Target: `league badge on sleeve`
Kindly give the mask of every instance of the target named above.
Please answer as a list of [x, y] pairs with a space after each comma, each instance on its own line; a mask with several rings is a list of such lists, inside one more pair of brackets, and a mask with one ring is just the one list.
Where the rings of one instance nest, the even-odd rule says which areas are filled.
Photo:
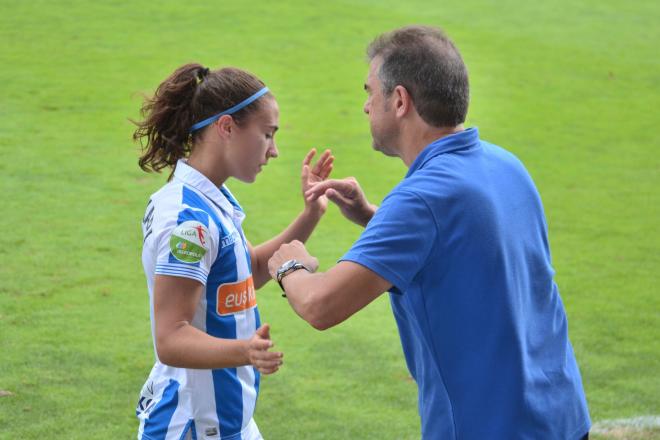
[[175, 228], [170, 238], [170, 252], [177, 260], [187, 263], [197, 263], [202, 259], [209, 248], [208, 246], [209, 232], [208, 228], [198, 221], [185, 221]]

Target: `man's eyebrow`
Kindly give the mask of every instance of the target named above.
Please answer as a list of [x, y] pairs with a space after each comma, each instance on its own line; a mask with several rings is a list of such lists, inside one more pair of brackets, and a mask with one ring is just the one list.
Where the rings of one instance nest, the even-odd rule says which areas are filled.
[[280, 126], [274, 125], [268, 125], [268, 129], [269, 128], [273, 129], [274, 132], [278, 131], [279, 127]]
[[368, 85], [368, 84], [365, 83], [364, 86], [364, 90], [368, 92], [370, 89]]

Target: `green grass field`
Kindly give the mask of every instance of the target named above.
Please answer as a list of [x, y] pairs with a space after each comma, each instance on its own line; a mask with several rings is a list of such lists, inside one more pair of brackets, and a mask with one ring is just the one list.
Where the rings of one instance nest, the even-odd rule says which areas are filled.
[[[298, 186], [298, 164], [309, 147], [332, 148], [336, 156], [335, 176], [355, 175], [376, 204], [406, 172], [401, 162], [371, 151], [367, 119], [362, 113], [366, 45], [379, 33], [411, 22], [443, 26], [461, 49], [471, 75], [472, 97], [468, 126], [478, 126], [483, 138], [508, 148], [524, 161], [540, 189], [548, 218], [554, 265], [594, 421], [660, 414], [660, 196], [659, 121], [660, 65], [658, 54], [660, 2], [560, 1], [545, 2], [412, 1], [240, 2], [50, 1], [15, 2], [0, 0], [0, 189], [3, 210], [0, 255], [0, 390], [12, 393], [0, 397], [0, 439], [134, 439], [137, 425], [134, 413], [138, 393], [153, 363], [146, 285], [140, 262], [141, 242], [140, 220], [149, 195], [164, 183], [165, 176], [144, 174], [137, 166], [138, 148], [129, 140], [143, 93], [150, 93], [177, 65], [194, 60], [214, 68], [234, 64], [256, 73], [272, 88], [281, 106], [280, 158], [272, 162], [253, 185], [228, 182], [247, 212], [246, 235], [255, 244], [280, 231], [302, 207]], [[326, 332], [317, 332], [297, 317], [271, 284], [259, 292], [260, 310], [286, 360], [282, 371], [264, 379], [256, 419], [266, 439], [413, 439], [419, 437], [415, 386], [407, 373], [388, 301], [384, 296], [347, 322]], [[332, 208], [309, 242], [309, 248], [328, 268], [360, 234]], [[616, 430], [593, 438], [660, 439], [660, 429], [636, 432]]]

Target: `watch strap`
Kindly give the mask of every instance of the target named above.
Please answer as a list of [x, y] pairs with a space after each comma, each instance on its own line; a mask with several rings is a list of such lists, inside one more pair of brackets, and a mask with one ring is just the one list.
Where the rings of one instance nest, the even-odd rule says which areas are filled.
[[286, 293], [282, 281], [284, 277], [298, 270], [303, 269], [308, 270], [306, 271], [311, 272], [304, 264], [296, 261], [295, 263], [283, 271], [278, 270], [277, 277], [277, 281], [283, 293], [282, 296], [286, 298]]

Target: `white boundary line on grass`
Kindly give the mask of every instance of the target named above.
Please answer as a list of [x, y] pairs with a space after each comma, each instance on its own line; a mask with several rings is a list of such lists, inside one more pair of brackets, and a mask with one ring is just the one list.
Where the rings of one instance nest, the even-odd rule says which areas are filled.
[[650, 415], [648, 416], [642, 416], [624, 419], [611, 419], [598, 421], [594, 423], [589, 433], [600, 434], [607, 434], [613, 430], [624, 428], [636, 430], [642, 430], [660, 427], [660, 415]]

